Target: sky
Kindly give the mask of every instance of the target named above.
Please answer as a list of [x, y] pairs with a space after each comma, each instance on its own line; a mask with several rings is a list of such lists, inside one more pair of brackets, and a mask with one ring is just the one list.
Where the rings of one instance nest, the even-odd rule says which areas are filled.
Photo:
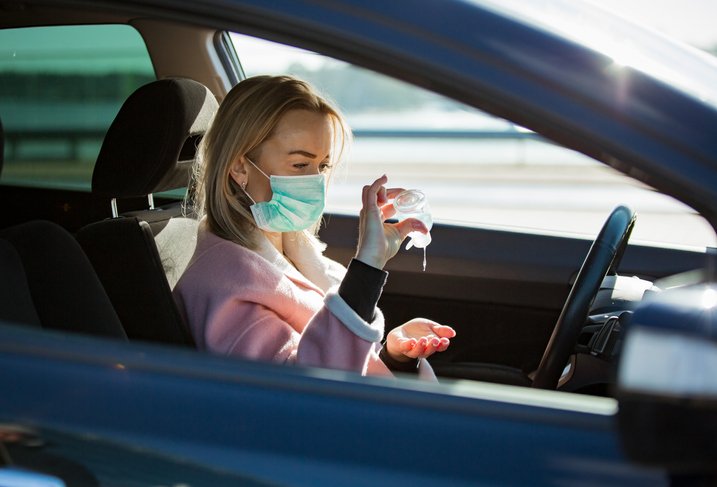
[[708, 49], [717, 46], [717, 0], [591, 0], [595, 4], [612, 11], [635, 22], [644, 24], [665, 34], [699, 48]]

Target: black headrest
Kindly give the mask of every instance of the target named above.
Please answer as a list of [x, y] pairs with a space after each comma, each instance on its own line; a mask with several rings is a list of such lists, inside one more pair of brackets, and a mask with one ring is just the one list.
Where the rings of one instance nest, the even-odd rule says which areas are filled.
[[137, 89], [124, 103], [106, 135], [93, 173], [92, 186], [93, 193], [112, 198], [145, 196], [152, 193], [181, 188], [188, 186], [197, 145], [201, 137], [205, 134], [218, 107], [215, 97], [205, 86], [193, 80], [181, 78], [168, 78], [153, 82]]

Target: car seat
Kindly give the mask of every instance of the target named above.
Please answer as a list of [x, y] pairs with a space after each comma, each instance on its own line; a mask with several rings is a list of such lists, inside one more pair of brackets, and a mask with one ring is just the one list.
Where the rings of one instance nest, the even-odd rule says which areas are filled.
[[[188, 187], [198, 142], [206, 132], [218, 106], [213, 94], [203, 85], [192, 80], [180, 78], [166, 78], [141, 87], [126, 100], [106, 135], [93, 173], [92, 192], [98, 197], [111, 198], [111, 218], [85, 226], [78, 233], [77, 238], [96, 270], [130, 339], [188, 346], [194, 346], [193, 341], [182, 320], [171, 293], [172, 289], [183, 272], [195, 249], [198, 220], [185, 214], [181, 201], [154, 209], [153, 193]], [[117, 199], [147, 197], [149, 209], [119, 214]]]
[[[44, 221], [35, 221], [4, 229], [0, 233], [0, 321], [8, 323], [122, 339], [127, 338], [119, 319], [88, 259], [72, 236], [57, 224]], [[4, 132], [0, 120], [0, 173], [4, 162]]]

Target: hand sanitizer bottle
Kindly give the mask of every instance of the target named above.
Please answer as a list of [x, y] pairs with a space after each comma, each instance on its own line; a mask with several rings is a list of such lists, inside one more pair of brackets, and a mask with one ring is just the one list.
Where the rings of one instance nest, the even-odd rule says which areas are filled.
[[[423, 191], [412, 189], [400, 193], [394, 200], [393, 205], [396, 211], [396, 218], [400, 221], [410, 218], [420, 219], [430, 231], [432, 227], [432, 218], [426, 196]], [[408, 234], [410, 239], [405, 248], [409, 249], [413, 246], [424, 249], [430, 244], [431, 240], [430, 232], [426, 234], [415, 231]]]

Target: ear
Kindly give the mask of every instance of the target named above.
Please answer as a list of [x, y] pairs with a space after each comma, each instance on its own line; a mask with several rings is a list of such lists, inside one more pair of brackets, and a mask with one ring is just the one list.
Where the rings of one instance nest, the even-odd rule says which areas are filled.
[[244, 157], [242, 156], [237, 159], [231, 164], [229, 174], [236, 183], [240, 186], [247, 183], [247, 173], [245, 168], [245, 164]]

